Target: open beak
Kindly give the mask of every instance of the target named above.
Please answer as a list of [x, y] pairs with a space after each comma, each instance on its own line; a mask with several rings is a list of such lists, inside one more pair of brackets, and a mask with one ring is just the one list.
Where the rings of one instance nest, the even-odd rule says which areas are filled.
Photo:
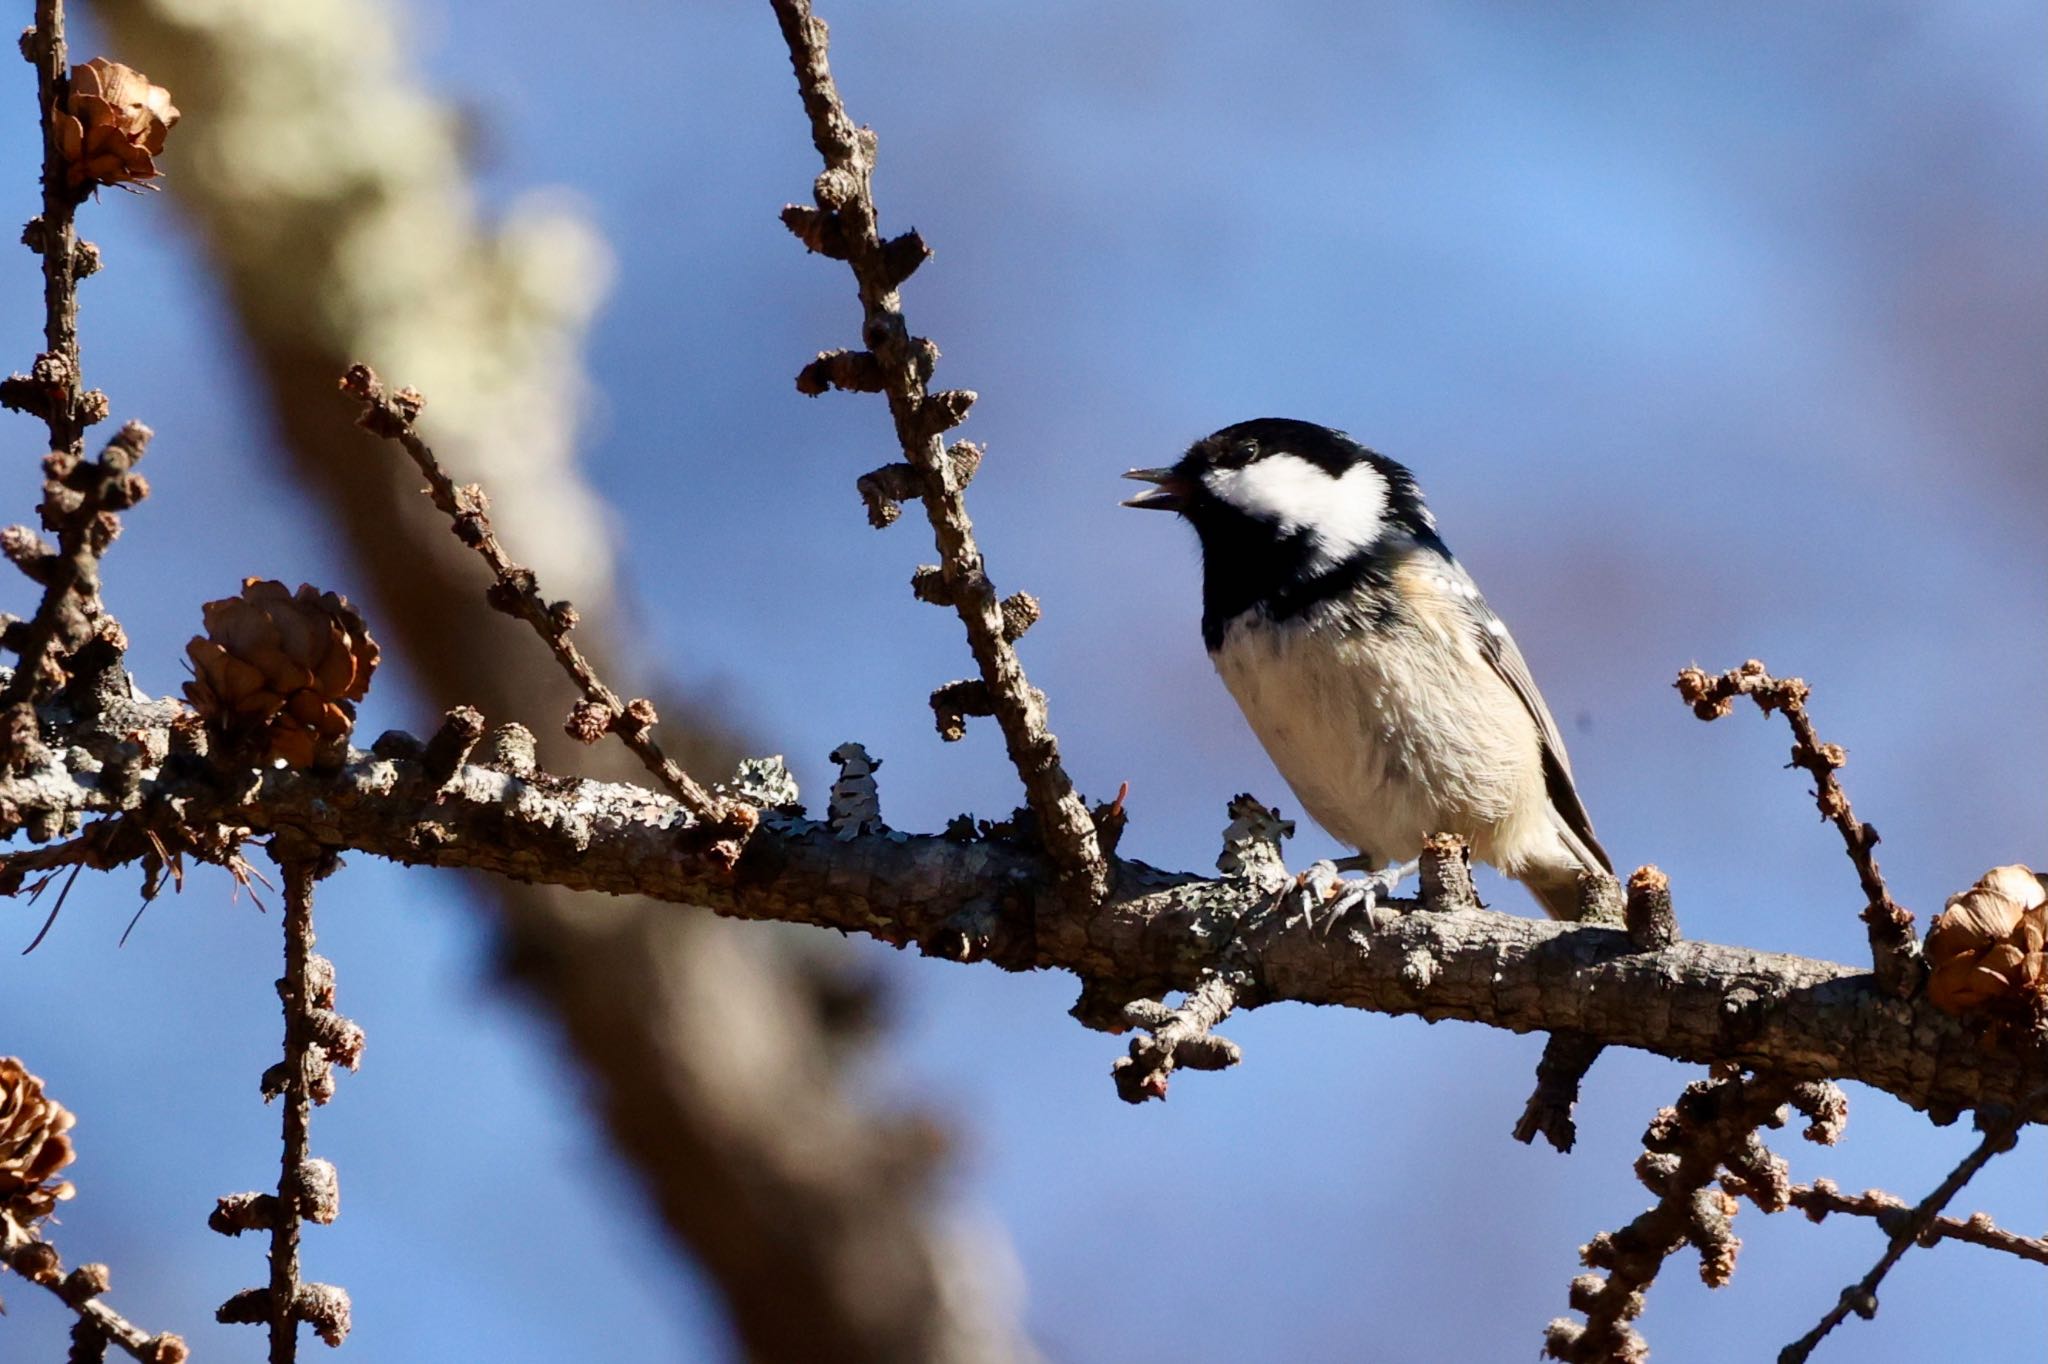
[[1125, 500], [1120, 504], [1126, 507], [1172, 511], [1181, 511], [1192, 488], [1170, 468], [1131, 469], [1121, 476], [1130, 480], [1156, 485], [1154, 489]]

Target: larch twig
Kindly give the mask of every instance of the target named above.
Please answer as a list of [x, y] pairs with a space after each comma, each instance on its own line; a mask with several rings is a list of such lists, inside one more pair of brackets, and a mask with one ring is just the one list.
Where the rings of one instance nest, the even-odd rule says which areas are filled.
[[73, 215], [83, 195], [69, 184], [56, 122], [69, 92], [64, 0], [37, 0], [34, 27], [24, 34], [24, 51], [35, 66], [42, 142], [42, 212], [27, 227], [22, 240], [41, 256], [44, 291], [44, 348], [27, 373], [0, 380], [0, 404], [42, 417], [48, 432], [40, 521], [59, 541], [53, 553], [24, 530], [11, 534], [7, 556], [44, 587], [35, 617], [11, 627], [4, 642], [21, 656], [19, 665], [0, 693], [0, 757], [13, 763], [29, 760], [38, 742], [30, 703], [50, 693], [65, 679], [64, 660], [96, 636], [108, 641], [110, 658], [117, 660], [126, 640], [99, 598], [98, 558], [119, 532], [118, 513], [147, 496], [147, 482], [132, 472], [152, 433], [138, 422], [123, 427], [96, 461], [84, 461], [84, 429], [108, 415], [106, 394], [83, 388], [78, 335], [78, 281], [98, 268], [98, 249], [77, 239]]
[[[827, 61], [828, 31], [806, 0], [772, 0], [824, 170], [814, 184], [815, 209], [791, 205], [783, 220], [809, 249], [849, 263], [863, 308], [862, 350], [827, 352], [802, 370], [798, 390], [815, 395], [829, 387], [885, 394], [906, 464], [887, 465], [862, 479], [861, 492], [876, 526], [896, 520], [896, 502], [916, 494], [923, 502], [941, 557], [937, 580], [919, 597], [952, 605], [963, 624], [986, 691], [970, 698], [993, 713], [1065, 891], [1083, 901], [1099, 900], [1108, 888], [1108, 867], [1090, 814], [1061, 764], [1058, 742], [1048, 726], [1044, 696], [1030, 685], [1013, 644], [1013, 631], [1036, 617], [1036, 605], [1008, 613], [988, 575], [964, 502], [964, 489], [982, 453], [966, 441], [947, 446], [944, 434], [962, 421], [977, 396], [969, 391], [928, 389], [939, 351], [931, 341], [910, 335], [897, 290], [930, 252], [914, 230], [885, 241], [880, 235], [872, 188], [876, 140], [873, 130], [856, 126], [845, 109]], [[948, 710], [933, 700], [942, 730], [957, 735], [959, 721], [978, 710], [954, 704]]]
[[1820, 1341], [1852, 1312], [1868, 1320], [1878, 1308], [1877, 1289], [1898, 1260], [1933, 1227], [1945, 1207], [1990, 1160], [2014, 1147], [2019, 1129], [2027, 1120], [2023, 1109], [1999, 1112], [1979, 1111], [1982, 1139], [1934, 1190], [1892, 1228], [1886, 1250], [1859, 1282], [1844, 1289], [1836, 1302], [1814, 1328], [1780, 1352], [1777, 1364], [1804, 1364]]
[[1773, 678], [1761, 661], [1753, 659], [1736, 668], [1712, 677], [1696, 666], [1682, 670], [1674, 686], [1699, 718], [1710, 721], [1728, 715], [1735, 697], [1748, 694], [1764, 713], [1783, 712], [1795, 736], [1790, 763], [1810, 773], [1816, 782], [1815, 799], [1821, 815], [1839, 830], [1867, 901], [1863, 914], [1873, 954], [1874, 968], [1882, 986], [1895, 997], [1907, 997], [1918, 984], [1923, 966], [1912, 915], [1892, 898], [1873, 852], [1880, 839], [1874, 827], [1857, 819], [1835, 771], [1847, 763], [1846, 748], [1820, 740], [1804, 705], [1811, 691], [1801, 678]]
[[570, 734], [589, 744], [608, 732], [615, 733], [691, 814], [712, 824], [737, 816], [666, 755], [651, 733], [657, 718], [651, 703], [644, 699], [624, 700], [601, 679], [570, 637], [578, 617], [569, 602], [547, 602], [532, 570], [514, 562], [495, 535], [488, 514], [488, 500], [479, 485], [456, 486], [415, 427], [425, 399], [410, 388], [389, 393], [369, 365], [353, 365], [341, 381], [343, 390], [362, 404], [364, 429], [400, 445], [428, 480], [430, 498], [450, 520], [455, 536], [485, 559], [495, 576], [486, 596], [492, 607], [529, 623], [585, 698], [570, 717]]
[[149, 1332], [135, 1325], [100, 1299], [111, 1284], [106, 1265], [88, 1264], [64, 1274], [61, 1258], [55, 1247], [7, 1211], [0, 1210], [0, 1259], [16, 1273], [53, 1293], [79, 1316], [79, 1328], [73, 1339], [96, 1338], [101, 1348], [110, 1343], [144, 1364], [182, 1364], [190, 1355], [184, 1340], [175, 1334]]

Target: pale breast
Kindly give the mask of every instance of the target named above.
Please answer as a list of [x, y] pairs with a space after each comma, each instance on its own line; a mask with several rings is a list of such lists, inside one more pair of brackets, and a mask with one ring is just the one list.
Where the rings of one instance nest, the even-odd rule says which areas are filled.
[[1349, 623], [1332, 606], [1277, 624], [1252, 611], [1233, 621], [1211, 659], [1276, 766], [1312, 818], [1342, 842], [1385, 861], [1415, 857], [1425, 837], [1440, 830], [1465, 835], [1477, 856], [1492, 861], [1493, 845], [1526, 810], [1543, 808], [1540, 756], [1534, 730], [1517, 699], [1480, 656], [1466, 629], [1452, 619], [1408, 618], [1395, 630], [1368, 633]]

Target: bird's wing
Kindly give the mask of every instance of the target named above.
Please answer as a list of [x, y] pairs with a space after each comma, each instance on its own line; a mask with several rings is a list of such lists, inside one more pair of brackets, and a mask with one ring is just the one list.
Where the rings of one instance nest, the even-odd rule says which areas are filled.
[[1561, 733], [1538, 690], [1526, 662], [1505, 625], [1487, 604], [1468, 575], [1455, 565], [1452, 570], [1460, 581], [1458, 596], [1471, 622], [1481, 653], [1524, 705], [1538, 727], [1542, 764], [1548, 796], [1569, 837], [1581, 844], [1589, 866], [1594, 863], [1612, 874], [1612, 863], [1595, 835], [1589, 815], [1575, 788]]

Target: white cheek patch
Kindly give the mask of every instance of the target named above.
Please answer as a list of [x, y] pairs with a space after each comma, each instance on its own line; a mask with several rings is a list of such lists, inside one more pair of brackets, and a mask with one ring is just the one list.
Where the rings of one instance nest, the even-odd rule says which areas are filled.
[[1308, 531], [1314, 550], [1313, 568], [1320, 570], [1334, 566], [1379, 539], [1385, 522], [1389, 489], [1385, 477], [1369, 462], [1362, 461], [1334, 478], [1317, 465], [1294, 454], [1276, 453], [1236, 469], [1213, 469], [1204, 475], [1204, 484], [1216, 498], [1248, 514], [1275, 524], [1282, 534]]

